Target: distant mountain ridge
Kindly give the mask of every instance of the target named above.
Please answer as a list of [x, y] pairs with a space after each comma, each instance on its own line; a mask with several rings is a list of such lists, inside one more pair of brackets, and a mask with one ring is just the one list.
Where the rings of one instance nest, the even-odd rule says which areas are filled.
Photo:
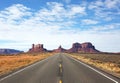
[[15, 54], [23, 52], [23, 51], [12, 49], [0, 49], [0, 54]]

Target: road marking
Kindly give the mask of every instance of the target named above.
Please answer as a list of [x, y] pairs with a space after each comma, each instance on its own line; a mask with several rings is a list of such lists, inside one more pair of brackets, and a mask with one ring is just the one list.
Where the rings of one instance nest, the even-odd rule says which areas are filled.
[[0, 79], [0, 81], [2, 81], [8, 78], [21, 72], [24, 71], [24, 70], [36, 65], [40, 63], [41, 62], [45, 61], [51, 57], [44, 59], [37, 62], [26, 67], [15, 72], [14, 72], [11, 74], [7, 76]]
[[59, 64], [59, 67], [62, 68], [62, 64]]
[[62, 83], [62, 80], [59, 80], [59, 83]]
[[60, 64], [59, 66], [61, 69], [62, 65], [62, 64]]
[[[89, 68], [93, 70], [103, 76], [107, 78], [116, 83], [120, 83], [118, 82], [110, 77], [109, 77], [101, 72], [90, 66], [84, 63], [79, 60], [72, 58], [72, 59], [76, 61]], [[70, 56], [70, 58], [71, 58], [71, 57]]]
[[60, 73], [62, 73], [62, 68], [60, 68]]
[[60, 77], [59, 75], [60, 79], [59, 77], [59, 83], [63, 83], [62, 80], [62, 72], [63, 74], [62, 67], [62, 63], [59, 63], [59, 73]]
[[59, 64], [60, 73], [62, 73], [62, 64]]

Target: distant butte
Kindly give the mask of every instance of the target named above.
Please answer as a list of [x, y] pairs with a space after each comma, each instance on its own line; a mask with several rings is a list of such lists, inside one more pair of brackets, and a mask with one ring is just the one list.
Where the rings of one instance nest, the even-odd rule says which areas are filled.
[[43, 44], [36, 44], [38, 45], [32, 44], [32, 48], [28, 50], [30, 51], [27, 52], [47, 52], [47, 51], [43, 46]]
[[73, 43], [72, 47], [70, 49], [66, 49], [62, 48], [61, 44], [57, 49], [55, 49], [50, 51], [44, 48], [43, 45], [44, 44], [36, 44], [38, 45], [32, 44], [32, 48], [28, 50], [30, 51], [27, 52], [59, 52], [57, 53], [61, 52], [74, 53], [97, 53], [101, 51], [99, 51], [95, 48], [96, 47], [91, 44], [93, 43], [87, 42], [81, 44], [77, 42], [78, 43]]
[[62, 48], [61, 44], [58, 48], [58, 49], [53, 50], [53, 52], [66, 52], [67, 50], [63, 48]]
[[101, 51], [96, 50], [94, 46], [93, 47], [92, 43], [88, 42], [86, 42], [81, 44], [79, 43], [75, 43], [71, 46], [73, 47], [69, 49], [68, 52], [77, 53], [75, 52], [80, 53], [96, 53]]

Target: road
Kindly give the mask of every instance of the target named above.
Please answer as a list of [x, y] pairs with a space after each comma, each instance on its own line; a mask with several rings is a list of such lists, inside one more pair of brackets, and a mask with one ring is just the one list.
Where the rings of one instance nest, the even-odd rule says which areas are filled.
[[65, 54], [61, 54], [61, 53], [52, 56], [48, 58], [38, 62], [32, 65], [20, 70], [13, 73], [7, 76], [0, 79], [0, 83], [119, 83], [120, 81], [120, 79], [117, 78], [113, 76], [98, 70], [87, 65], [77, 60], [72, 58], [71, 56]]

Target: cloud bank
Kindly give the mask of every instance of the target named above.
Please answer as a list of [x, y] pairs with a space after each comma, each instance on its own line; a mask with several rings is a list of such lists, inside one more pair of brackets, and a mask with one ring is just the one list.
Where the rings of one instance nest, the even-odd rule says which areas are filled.
[[[94, 1], [89, 3], [89, 5], [88, 6], [88, 2], [79, 4], [70, 4], [64, 5], [63, 3], [53, 2], [48, 2], [46, 3], [46, 7], [44, 7], [38, 10], [37, 11], [22, 4], [14, 4], [9, 7], [5, 8], [5, 9], [0, 11], [0, 47], [3, 48], [14, 48], [24, 50], [28, 50], [28, 49], [32, 43], [41, 43], [45, 44], [45, 47], [49, 49], [57, 48], [59, 45], [63, 45], [63, 47], [68, 48], [72, 46], [70, 45], [74, 42], [92, 42], [92, 43], [97, 46], [95, 47], [102, 51], [118, 52], [120, 49], [120, 36], [119, 38], [120, 32], [120, 22], [117, 20], [120, 20], [117, 16], [120, 16], [120, 9], [117, 5], [120, 1], [118, 0], [107, 0], [103, 2], [102, 0], [97, 0], [99, 1]], [[67, 3], [70, 3], [70, 1], [66, 0]], [[115, 10], [113, 12], [112, 8], [113, 9]], [[3, 42], [3, 41], [7, 41], [8, 42]], [[116, 22], [113, 21], [115, 20]]]

